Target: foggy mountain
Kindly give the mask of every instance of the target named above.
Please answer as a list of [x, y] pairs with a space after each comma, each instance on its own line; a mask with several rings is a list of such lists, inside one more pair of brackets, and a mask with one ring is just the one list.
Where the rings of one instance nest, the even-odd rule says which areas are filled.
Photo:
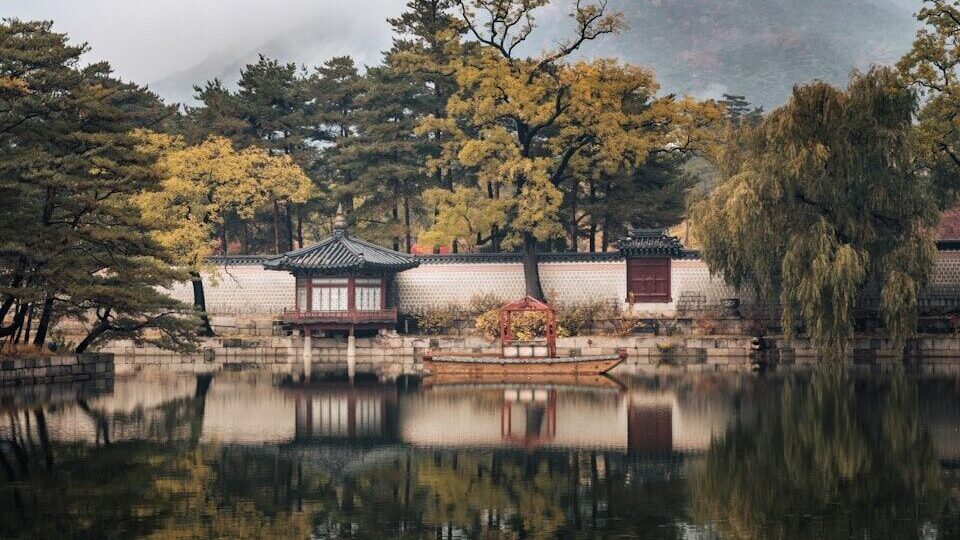
[[624, 12], [631, 28], [616, 37], [612, 50], [626, 61], [653, 66], [665, 91], [715, 97], [722, 92], [746, 95], [750, 101], [770, 109], [785, 102], [794, 84], [817, 79], [844, 85], [853, 69], [895, 62], [911, 45], [918, 25], [907, 5], [920, 3], [901, 0], [611, 0], [611, 6]]
[[[664, 92], [688, 93], [701, 97], [718, 97], [723, 92], [746, 95], [750, 101], [770, 109], [785, 102], [793, 85], [816, 78], [843, 85], [854, 68], [863, 69], [874, 63], [893, 64], [910, 46], [918, 24], [911, 14], [921, 5], [916, 0], [610, 0], [609, 8], [624, 12], [630, 28], [618, 35], [604, 37], [584, 50], [586, 56], [617, 56], [626, 61], [654, 67]], [[348, 13], [339, 13], [335, 33], [318, 31], [315, 21], [304, 21], [258, 42], [251, 42], [198, 59], [193, 65], [152, 82], [149, 86], [170, 102], [192, 102], [192, 86], [216, 77], [233, 86], [243, 65], [256, 60], [257, 54], [310, 66], [318, 65], [334, 54], [351, 54], [360, 65], [380, 62], [379, 51], [389, 46], [390, 36], [385, 14], [379, 28], [369, 28], [369, 21], [353, 23]], [[541, 14], [538, 44], [546, 45], [560, 37], [564, 25], [563, 5], [555, 5]]]

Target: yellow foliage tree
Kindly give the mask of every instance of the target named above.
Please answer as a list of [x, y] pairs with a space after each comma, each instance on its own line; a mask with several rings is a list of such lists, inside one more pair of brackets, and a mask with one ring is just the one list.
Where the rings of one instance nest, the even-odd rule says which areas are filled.
[[[279, 252], [279, 202], [303, 203], [311, 196], [312, 183], [288, 155], [273, 155], [261, 148], [251, 147], [236, 152], [229, 140], [221, 137], [211, 137], [197, 145], [187, 145], [182, 138], [161, 133], [143, 132], [138, 134], [145, 145], [161, 155], [156, 165], [161, 179], [161, 189], [141, 194], [138, 200], [144, 218], [153, 224], [155, 239], [170, 252], [178, 263], [190, 269], [194, 290], [194, 305], [201, 313], [206, 310], [200, 271], [212, 269], [207, 259], [215, 250], [217, 232], [221, 237], [221, 250], [225, 255], [227, 246], [224, 224], [225, 215], [230, 211], [242, 219], [252, 219], [257, 210], [269, 204], [273, 205], [276, 245]], [[204, 315], [204, 334], [212, 334], [209, 323]]]
[[[642, 163], [651, 152], [681, 151], [697, 147], [710, 124], [723, 118], [720, 106], [688, 99], [655, 98], [659, 86], [650, 70], [612, 60], [574, 61], [569, 59], [585, 43], [623, 28], [622, 16], [605, 13], [605, 4], [578, 2], [572, 14], [576, 28], [572, 38], [534, 57], [520, 56], [517, 51], [534, 30], [534, 11], [547, 4], [547, 0], [458, 0], [462, 22], [480, 46], [463, 48], [451, 61], [450, 70], [456, 74], [457, 90], [447, 102], [445, 118], [430, 117], [420, 125], [420, 133], [442, 133], [447, 137], [443, 154], [429, 166], [443, 171], [462, 166], [474, 171], [478, 185], [470, 186], [474, 203], [484, 191], [488, 199], [507, 199], [510, 203], [497, 203], [504, 219], [493, 226], [492, 237], [502, 230], [505, 246], [522, 248], [527, 295], [543, 299], [537, 264], [537, 244], [564, 235], [558, 215], [563, 199], [561, 182], [576, 182], [593, 169], [612, 171], [629, 169]], [[437, 217], [427, 236], [433, 239], [465, 240], [464, 221], [453, 216], [462, 216], [465, 192], [447, 197], [433, 196]]]

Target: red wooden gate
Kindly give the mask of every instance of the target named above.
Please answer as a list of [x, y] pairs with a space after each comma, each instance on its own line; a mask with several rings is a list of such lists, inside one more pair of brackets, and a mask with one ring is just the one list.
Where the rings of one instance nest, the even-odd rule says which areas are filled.
[[635, 303], [667, 303], [671, 301], [671, 287], [670, 278], [671, 262], [670, 258], [632, 258], [627, 260], [627, 285], [628, 301]]

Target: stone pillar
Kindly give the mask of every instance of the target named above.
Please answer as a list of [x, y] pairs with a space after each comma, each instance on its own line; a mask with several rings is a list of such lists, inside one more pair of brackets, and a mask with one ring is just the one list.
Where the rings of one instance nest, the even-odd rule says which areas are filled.
[[347, 358], [348, 376], [351, 381], [354, 379], [356, 366], [356, 348], [354, 331], [352, 328], [349, 332], [347, 340]]
[[305, 329], [303, 332], [303, 349], [302, 356], [304, 380], [309, 382], [312, 372], [312, 337], [309, 329]]

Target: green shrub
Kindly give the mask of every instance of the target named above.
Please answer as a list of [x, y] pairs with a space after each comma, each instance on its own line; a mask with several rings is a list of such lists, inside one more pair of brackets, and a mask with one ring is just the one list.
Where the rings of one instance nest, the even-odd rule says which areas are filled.
[[434, 335], [450, 333], [453, 329], [459, 330], [457, 323], [463, 316], [462, 309], [458, 306], [440, 306], [442, 307], [429, 308], [423, 309], [413, 314], [417, 321], [419, 330], [421, 333]]
[[619, 309], [616, 304], [602, 300], [575, 304], [566, 304], [558, 303], [554, 306], [557, 312], [558, 334], [574, 336], [588, 334], [607, 323], [620, 317]]
[[502, 298], [492, 293], [476, 294], [472, 297], [467, 305], [466, 311], [471, 317], [476, 318], [491, 311], [497, 311], [500, 307], [506, 303]]

